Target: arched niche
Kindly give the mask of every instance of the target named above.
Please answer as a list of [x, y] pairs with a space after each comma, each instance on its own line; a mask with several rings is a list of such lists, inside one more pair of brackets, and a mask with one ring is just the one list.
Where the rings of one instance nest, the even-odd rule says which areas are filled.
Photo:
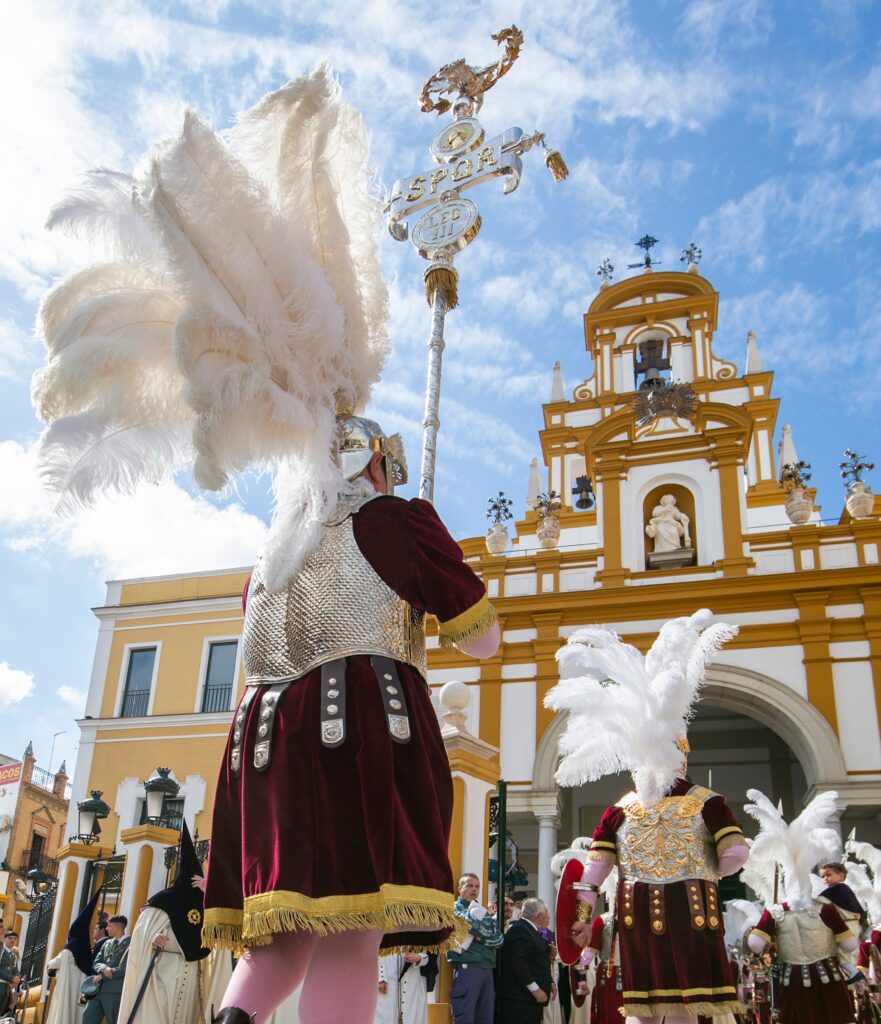
[[668, 481], [655, 486], [644, 496], [642, 504], [643, 568], [650, 569], [648, 557], [653, 550], [654, 542], [645, 532], [645, 528], [652, 517], [654, 509], [658, 506], [662, 497], [669, 494], [675, 498], [677, 508], [688, 517], [688, 543], [682, 546], [693, 548], [696, 554], [701, 550], [698, 543], [698, 532], [699, 526], [694, 493], [682, 483]]

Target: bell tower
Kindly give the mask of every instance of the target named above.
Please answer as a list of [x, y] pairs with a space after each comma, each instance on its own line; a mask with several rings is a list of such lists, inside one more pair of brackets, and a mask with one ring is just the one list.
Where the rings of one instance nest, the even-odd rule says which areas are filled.
[[[657, 583], [670, 574], [700, 579], [746, 575], [756, 568], [749, 547], [749, 531], [788, 527], [783, 486], [778, 482], [773, 442], [779, 400], [771, 397], [772, 373], [763, 371], [754, 334], [749, 339], [745, 373], [715, 354], [712, 341], [717, 327], [718, 293], [691, 262], [686, 272], [658, 272], [647, 262], [642, 273], [612, 285], [605, 279], [584, 317], [585, 345], [594, 370], [567, 398], [557, 371], [550, 403], [545, 404], [541, 441], [549, 488], [562, 496], [560, 548], [592, 546], [597, 553], [594, 586], [611, 587]], [[537, 546], [529, 513], [518, 529], [517, 548]], [[585, 481], [592, 485], [596, 504], [585, 510]]]

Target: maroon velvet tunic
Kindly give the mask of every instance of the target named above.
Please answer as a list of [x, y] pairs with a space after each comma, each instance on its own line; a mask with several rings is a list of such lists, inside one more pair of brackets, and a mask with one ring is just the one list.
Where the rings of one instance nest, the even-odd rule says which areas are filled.
[[[808, 965], [809, 984], [804, 983], [801, 965], [792, 965], [789, 971], [786, 964], [781, 958], [781, 982], [778, 987], [779, 999], [779, 1021], [783, 1024], [849, 1024], [855, 1020], [854, 1006], [836, 956], [821, 962], [827, 979], [825, 982], [816, 963]], [[823, 923], [838, 940], [853, 935], [833, 904], [822, 904], [819, 916]], [[771, 911], [765, 909], [754, 931], [770, 942], [776, 935], [776, 923]]]
[[[217, 785], [205, 906], [205, 937], [212, 945], [243, 946], [266, 944], [275, 932], [292, 930], [337, 931], [353, 928], [384, 928], [383, 949], [437, 950], [450, 939], [454, 897], [448, 847], [453, 798], [448, 759], [426, 681], [413, 667], [397, 663], [410, 720], [411, 740], [404, 744], [391, 741], [379, 687], [368, 655], [346, 659], [346, 738], [340, 746], [328, 749], [321, 742], [320, 668], [293, 682], [278, 702], [269, 771], [257, 772], [251, 763], [259, 717], [259, 699], [251, 703], [245, 725], [242, 774], [236, 778], [229, 768], [230, 737]], [[367, 503], [353, 517], [354, 537], [361, 552], [382, 580], [413, 607], [436, 615], [442, 633], [465, 631], [489, 611], [482, 582], [463, 561], [461, 552], [428, 502], [383, 496]], [[419, 921], [418, 930], [401, 931], [401, 920]]]
[[[696, 878], [662, 884], [665, 926], [661, 934], [652, 929], [651, 891], [655, 886], [638, 880], [633, 886], [630, 912], [625, 914], [624, 879], [620, 879], [617, 897], [619, 954], [623, 985], [622, 1001], [626, 1015], [642, 1017], [680, 1014], [688, 1016], [721, 1016], [742, 1011], [724, 941], [717, 890], [715, 884]], [[742, 832], [722, 796], [715, 794], [703, 803], [701, 816], [719, 854], [734, 842], [742, 842]], [[592, 839], [591, 859], [616, 860], [617, 833], [625, 819], [625, 808], [616, 804], [605, 811]], [[700, 926], [696, 926], [691, 907], [690, 886], [696, 886], [704, 914]], [[669, 796], [684, 797], [693, 786], [688, 779], [678, 781]], [[711, 925], [710, 907], [715, 902], [717, 925]]]

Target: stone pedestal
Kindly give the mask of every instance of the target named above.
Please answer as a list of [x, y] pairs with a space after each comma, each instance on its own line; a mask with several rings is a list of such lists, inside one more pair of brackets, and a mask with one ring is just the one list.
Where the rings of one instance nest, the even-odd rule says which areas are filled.
[[674, 569], [689, 567], [696, 564], [696, 553], [694, 547], [676, 549], [671, 551], [657, 552], [652, 553], [647, 556], [647, 568], [651, 570]]

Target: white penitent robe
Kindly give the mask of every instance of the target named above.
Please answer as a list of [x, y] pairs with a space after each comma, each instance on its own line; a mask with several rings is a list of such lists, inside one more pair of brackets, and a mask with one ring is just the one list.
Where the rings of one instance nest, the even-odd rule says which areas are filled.
[[428, 1015], [427, 990], [427, 983], [419, 968], [428, 962], [428, 955], [424, 953], [420, 964], [411, 964], [401, 979], [401, 975], [405, 962], [399, 953], [379, 957], [378, 980], [386, 983], [387, 991], [378, 995], [374, 1024], [398, 1024], [400, 1012], [404, 1024], [426, 1024]]
[[67, 949], [63, 949], [58, 955], [47, 963], [46, 967], [57, 971], [52, 989], [48, 1015], [45, 1024], [80, 1024], [83, 1014], [83, 1008], [78, 1005], [80, 994], [80, 987], [86, 976], [77, 967], [72, 953]]
[[136, 998], [153, 957], [152, 939], [158, 932], [167, 935], [167, 942], [154, 968], [138, 1010], [134, 1024], [201, 1024], [201, 1005], [200, 978], [202, 961], [187, 962], [174, 935], [168, 915], [164, 911], [148, 906], [141, 912], [132, 935], [118, 1018], [119, 1024], [127, 1022]]

